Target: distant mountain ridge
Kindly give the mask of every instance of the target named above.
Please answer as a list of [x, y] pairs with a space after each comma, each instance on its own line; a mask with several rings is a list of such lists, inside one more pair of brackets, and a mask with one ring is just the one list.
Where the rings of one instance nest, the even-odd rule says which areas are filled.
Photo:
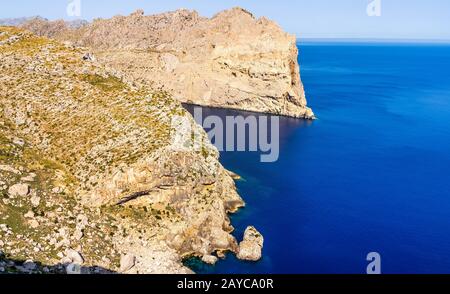
[[[0, 26], [21, 26], [28, 22], [39, 21], [47, 22], [51, 21], [47, 19], [40, 16], [31, 16], [31, 17], [9, 18], [0, 19]], [[79, 28], [90, 23], [86, 20], [78, 19], [77, 20], [67, 21], [61, 21], [63, 22], [69, 27], [75, 29]]]
[[48, 20], [39, 16], [33, 16], [29, 17], [12, 18], [8, 18], [0, 19], [0, 26], [19, 26], [27, 22], [35, 20], [39, 20], [48, 21]]

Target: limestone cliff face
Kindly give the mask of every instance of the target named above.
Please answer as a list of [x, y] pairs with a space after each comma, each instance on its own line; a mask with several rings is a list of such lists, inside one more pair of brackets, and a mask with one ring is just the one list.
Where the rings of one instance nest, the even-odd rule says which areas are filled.
[[[209, 142], [206, 134], [176, 100], [166, 93], [135, 85], [132, 78], [117, 70], [107, 69], [100, 63], [92, 60], [84, 49], [36, 36], [23, 30], [9, 27], [0, 27], [0, 258], [0, 268], [15, 271], [20, 267], [4, 260], [31, 260], [30, 271], [45, 271], [37, 263], [48, 265], [47, 271], [64, 271], [63, 265], [73, 262], [98, 270], [97, 265], [107, 270], [146, 273], [185, 273], [190, 271], [181, 264], [181, 257], [193, 255], [210, 260], [226, 251], [237, 252], [238, 247], [227, 215], [245, 204], [236, 192], [234, 181], [218, 161], [218, 152]], [[195, 132], [199, 148], [183, 150], [172, 141], [173, 122], [176, 117], [185, 117], [193, 129], [175, 129], [190, 137]]]
[[181, 10], [157, 15], [145, 16], [143, 11], [138, 11], [128, 16], [117, 16], [107, 20], [99, 19], [87, 25], [74, 29], [60, 21], [50, 22], [38, 19], [25, 23], [24, 27], [38, 34], [73, 42], [78, 45], [90, 47], [100, 61], [129, 73], [138, 81], [166, 89], [181, 102], [217, 107], [230, 108], [283, 115], [301, 118], [314, 118], [314, 114], [307, 106], [305, 95], [299, 72], [298, 55], [295, 36], [286, 33], [275, 23], [265, 18], [256, 19], [252, 14], [240, 8], [236, 8], [219, 13], [211, 18], [200, 17], [195, 11]]

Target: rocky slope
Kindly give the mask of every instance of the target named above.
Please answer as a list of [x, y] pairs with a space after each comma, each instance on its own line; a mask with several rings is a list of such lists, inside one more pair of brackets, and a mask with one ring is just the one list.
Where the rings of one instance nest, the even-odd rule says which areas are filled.
[[[182, 257], [197, 256], [212, 264], [227, 251], [240, 252], [227, 215], [245, 204], [237, 193], [231, 175], [218, 163], [218, 152], [209, 142], [207, 136], [178, 102], [165, 92], [134, 84], [132, 77], [98, 63], [83, 49], [36, 36], [26, 31], [10, 27], [0, 27], [0, 272], [63, 272], [68, 264], [82, 265], [82, 271], [93, 272], [160, 273], [186, 273], [191, 271], [181, 264]], [[189, 121], [192, 131], [184, 131], [188, 138], [195, 137], [197, 148], [180, 149], [171, 138], [181, 130], [173, 122], [175, 117], [183, 117]]]
[[40, 19], [36, 19], [22, 25], [35, 33], [89, 47], [101, 61], [130, 74], [137, 80], [159, 87], [163, 87], [181, 102], [216, 107], [230, 108], [283, 115], [301, 118], [314, 118], [313, 112], [306, 105], [305, 93], [299, 76], [298, 53], [295, 36], [287, 34], [275, 23], [265, 18], [256, 19], [252, 14], [240, 8], [236, 8], [219, 13], [210, 19], [199, 16], [195, 11], [181, 10], [157, 15], [145, 16], [143, 11], [138, 11], [128, 16], [117, 16], [110, 19], [98, 19], [91, 23], [76, 29], [61, 21], [50, 22]]

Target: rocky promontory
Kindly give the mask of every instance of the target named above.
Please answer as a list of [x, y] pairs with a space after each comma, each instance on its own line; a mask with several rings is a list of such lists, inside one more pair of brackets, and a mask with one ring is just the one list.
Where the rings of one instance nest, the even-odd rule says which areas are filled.
[[250, 226], [245, 230], [243, 240], [239, 245], [239, 248], [237, 256], [239, 259], [251, 261], [256, 261], [260, 260], [262, 256], [262, 252], [264, 241], [264, 239], [260, 232], [257, 231], [255, 227]]
[[[58, 273], [62, 272], [187, 273], [192, 272], [182, 264], [182, 258], [196, 256], [212, 263], [226, 251], [239, 252], [237, 240], [230, 234], [233, 230], [228, 215], [245, 204], [237, 193], [233, 179], [218, 161], [219, 154], [203, 130], [183, 108], [179, 102], [166, 92], [135, 82], [135, 78], [126, 72], [106, 67], [92, 56], [88, 50], [35, 35], [27, 31], [11, 27], [0, 27], [0, 272]], [[173, 123], [175, 117], [185, 117], [190, 124], [200, 148], [182, 149], [173, 142]]]
[[144, 15], [142, 9], [128, 16], [116, 16], [110, 19], [96, 19], [92, 23], [75, 27], [63, 21], [50, 22], [39, 18], [27, 22], [21, 26], [38, 34], [90, 48], [99, 61], [129, 74], [138, 82], [151, 85], [156, 88], [162, 87], [177, 99], [182, 102], [207, 106], [229, 108], [311, 119], [315, 116], [307, 104], [299, 72], [298, 53], [295, 36], [286, 33], [274, 22], [263, 17], [258, 19], [246, 10], [239, 8], [234, 8], [219, 13], [211, 18], [200, 17], [196, 11], [182, 10], [155, 15]]

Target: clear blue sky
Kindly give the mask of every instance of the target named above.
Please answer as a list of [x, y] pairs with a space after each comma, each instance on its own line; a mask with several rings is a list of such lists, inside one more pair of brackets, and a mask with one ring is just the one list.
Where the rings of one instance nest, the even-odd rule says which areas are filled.
[[[243, 0], [239, 1], [227, 0], [166, 0], [162, 1], [152, 0], [81, 0], [81, 18], [90, 20], [97, 17], [110, 17], [117, 14], [127, 14], [139, 8], [145, 9], [146, 14], [150, 14], [183, 8], [194, 9], [204, 16], [211, 16], [221, 10], [235, 6], [240, 6], [249, 10], [257, 16], [266, 16], [276, 21], [286, 30], [302, 38], [382, 38], [405, 39], [443, 39], [450, 40], [450, 0], [381, 0], [381, 17], [368, 17], [366, 10], [367, 6], [372, 0], [253, 0]], [[74, 0], [1, 0], [0, 18], [40, 15], [50, 19], [74, 19], [67, 16], [66, 10], [67, 4]]]

